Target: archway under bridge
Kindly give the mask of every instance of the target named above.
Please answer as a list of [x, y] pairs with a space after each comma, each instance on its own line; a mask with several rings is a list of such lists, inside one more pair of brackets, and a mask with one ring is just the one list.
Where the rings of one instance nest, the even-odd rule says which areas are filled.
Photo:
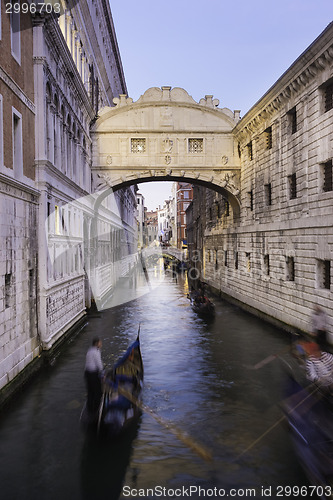
[[113, 191], [136, 184], [157, 181], [178, 181], [201, 185], [221, 193], [230, 203], [235, 219], [239, 217], [240, 205], [240, 163], [237, 144], [235, 143], [232, 131], [239, 120], [239, 111], [232, 111], [226, 108], [219, 108], [219, 101], [208, 94], [197, 103], [184, 89], [167, 87], [158, 88], [154, 87], [146, 91], [136, 102], [124, 95], [114, 99], [114, 107], [103, 108], [91, 130], [93, 153], [93, 189], [101, 193], [97, 200], [97, 206]]

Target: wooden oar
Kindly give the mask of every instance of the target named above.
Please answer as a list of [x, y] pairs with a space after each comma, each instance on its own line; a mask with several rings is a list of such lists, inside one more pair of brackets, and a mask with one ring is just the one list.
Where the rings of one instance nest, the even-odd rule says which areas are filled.
[[200, 456], [202, 458], [207, 461], [211, 461], [212, 457], [211, 452], [201, 445], [193, 441], [193, 439], [187, 434], [179, 429], [174, 425], [169, 422], [158, 415], [151, 409], [147, 406], [142, 403], [130, 393], [118, 387], [118, 392], [135, 405], [139, 408], [146, 413], [150, 415], [159, 423], [167, 429], [172, 433], [187, 446]]
[[249, 368], [256, 370], [262, 367], [267, 364], [276, 359], [282, 354], [290, 350], [290, 346], [286, 347], [288, 348], [283, 348], [283, 349], [274, 354], [270, 355], [261, 361], [254, 365], [249, 366]]
[[[236, 457], [235, 461], [237, 461], [250, 450], [258, 443], [276, 427], [288, 417], [284, 415], [270, 427], [255, 440], [241, 453]], [[294, 406], [289, 410], [287, 411], [287, 415], [289, 415], [305, 402], [305, 401], [321, 388], [315, 384], [311, 384], [308, 388], [309, 392], [306, 390], [306, 396]]]

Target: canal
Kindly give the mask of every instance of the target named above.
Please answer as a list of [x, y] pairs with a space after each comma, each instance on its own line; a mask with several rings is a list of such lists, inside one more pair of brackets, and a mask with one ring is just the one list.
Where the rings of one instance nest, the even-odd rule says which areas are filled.
[[[290, 340], [283, 332], [224, 301], [215, 298], [216, 312], [214, 320], [208, 322], [198, 317], [192, 310], [186, 295], [188, 291], [186, 279], [178, 278], [166, 273], [165, 278], [154, 290], [134, 300], [99, 312], [89, 318], [86, 325], [49, 367], [37, 376], [2, 413], [0, 420], [0, 472], [1, 498], [8, 500], [115, 500], [119, 498], [131, 498], [147, 493], [146, 498], [158, 498], [164, 487], [170, 498], [186, 498], [191, 486], [192, 498], [200, 498], [193, 493], [196, 486], [209, 495], [217, 488], [229, 492], [238, 489], [235, 498], [247, 496], [262, 498], [262, 488], [273, 497], [277, 485], [307, 485], [290, 443], [286, 426], [278, 424], [260, 440], [263, 434], [281, 418], [280, 403], [283, 391], [284, 375], [280, 361], [274, 361], [257, 370], [250, 368], [271, 354], [288, 347]], [[214, 457], [211, 462], [204, 461], [147, 413], [143, 413], [137, 425], [122, 439], [113, 443], [100, 443], [84, 435], [79, 426], [79, 417], [85, 398], [83, 375], [85, 355], [93, 336], [98, 335], [103, 339], [102, 358], [109, 367], [136, 337], [139, 323], [141, 323], [141, 347], [145, 370], [143, 401], [160, 416], [190, 435], [195, 442], [208, 448]]]

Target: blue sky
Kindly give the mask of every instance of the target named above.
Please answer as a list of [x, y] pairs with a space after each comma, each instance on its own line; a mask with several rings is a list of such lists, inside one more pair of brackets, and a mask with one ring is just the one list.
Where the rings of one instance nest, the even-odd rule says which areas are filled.
[[[135, 101], [150, 87], [167, 85], [184, 88], [197, 102], [208, 93], [220, 100], [220, 107], [241, 110], [241, 117], [251, 108], [325, 28], [333, 19], [333, 0], [327, 0], [240, 0], [236, 1], [216, 0], [170, 0], [166, 2], [159, 0], [110, 0], [112, 13], [129, 94]], [[147, 190], [142, 186], [141, 190], [146, 197], [149, 208], [155, 208], [155, 200], [149, 202], [149, 198], [161, 192], [162, 201], [169, 191], [159, 189], [155, 183], [150, 183]]]

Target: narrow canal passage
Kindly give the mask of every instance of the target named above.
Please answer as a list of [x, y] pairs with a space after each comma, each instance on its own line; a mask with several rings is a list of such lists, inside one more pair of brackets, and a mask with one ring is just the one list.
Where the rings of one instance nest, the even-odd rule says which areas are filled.
[[[127, 498], [135, 498], [135, 490], [162, 487], [171, 490], [196, 486], [207, 490], [224, 488], [227, 492], [234, 488], [255, 489], [257, 498], [262, 498], [261, 487], [272, 488], [272, 498], [277, 485], [301, 485], [307, 484], [290, 444], [286, 427], [278, 425], [239, 459], [235, 459], [281, 417], [280, 402], [283, 384], [283, 370], [277, 360], [256, 371], [249, 367], [289, 345], [289, 338], [282, 332], [226, 302], [216, 299], [216, 317], [211, 323], [201, 319], [193, 312], [186, 297], [187, 281], [167, 276], [153, 292], [143, 295], [138, 299], [98, 313], [66, 348], [62, 354], [21, 393], [0, 417], [0, 470], [1, 498], [12, 500], [117, 500], [125, 484]], [[103, 339], [102, 358], [109, 367], [136, 336], [139, 322], [141, 325], [141, 347], [145, 370], [144, 403], [160, 415], [191, 435], [195, 441], [208, 447], [213, 455], [213, 462], [205, 462], [145, 412], [135, 427], [121, 440], [113, 444], [97, 443], [83, 434], [79, 427], [79, 417], [85, 397], [83, 374], [85, 355], [93, 336], [98, 335]], [[247, 495], [241, 491], [236, 498]]]

